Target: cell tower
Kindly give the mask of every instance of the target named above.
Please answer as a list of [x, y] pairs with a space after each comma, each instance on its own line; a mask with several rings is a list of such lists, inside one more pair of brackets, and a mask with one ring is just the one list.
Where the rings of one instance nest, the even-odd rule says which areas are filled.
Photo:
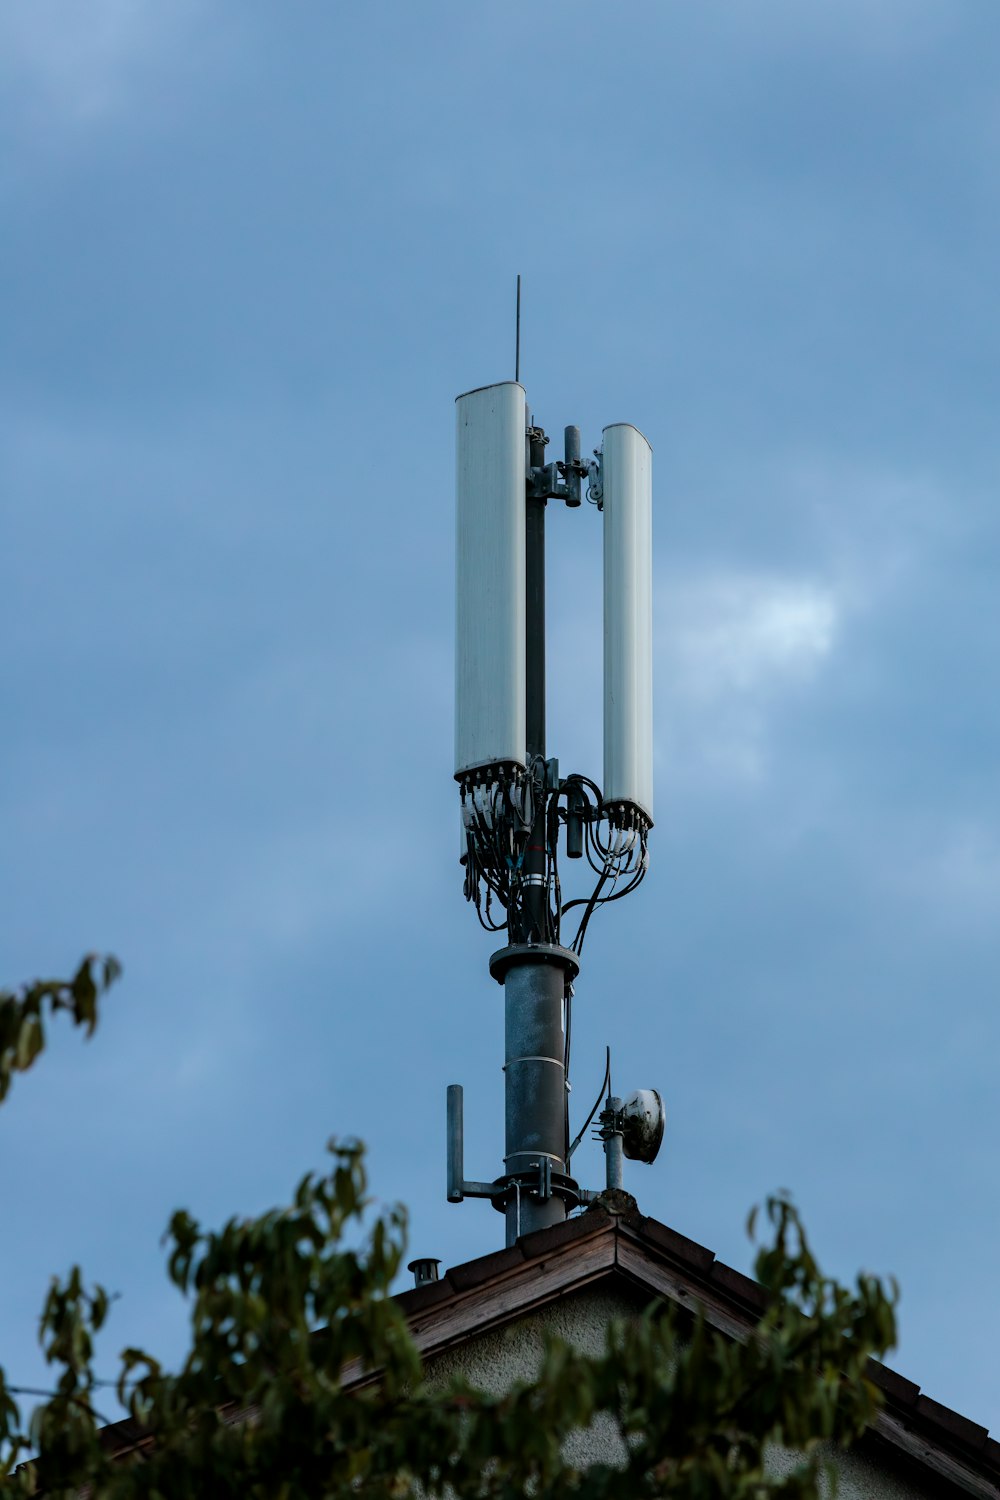
[[[448, 1200], [486, 1196], [506, 1217], [508, 1245], [524, 1232], [551, 1225], [596, 1195], [573, 1180], [570, 1161], [595, 1112], [571, 1142], [568, 1079], [573, 993], [586, 932], [595, 910], [633, 891], [646, 874], [652, 821], [652, 703], [651, 448], [645, 437], [629, 423], [606, 426], [592, 462], [582, 462], [580, 429], [566, 426], [563, 460], [545, 463], [546, 435], [528, 413], [525, 391], [517, 379], [473, 390], [457, 397], [457, 571], [455, 777], [460, 788], [465, 896], [489, 932], [506, 932], [508, 942], [490, 958], [490, 973], [505, 991], [505, 1172], [493, 1182], [464, 1180], [462, 1087], [448, 1088]], [[560, 775], [558, 760], [547, 755], [545, 692], [545, 520], [548, 501], [579, 509], [584, 493], [603, 514], [604, 586], [604, 790], [585, 774]], [[663, 1105], [656, 1090], [640, 1090], [625, 1102], [610, 1095], [610, 1059], [598, 1134], [606, 1146], [608, 1187], [621, 1187], [621, 1155], [652, 1161], [663, 1134]], [[586, 859], [594, 877], [588, 894], [564, 900], [559, 869], [560, 847], [569, 860]]]

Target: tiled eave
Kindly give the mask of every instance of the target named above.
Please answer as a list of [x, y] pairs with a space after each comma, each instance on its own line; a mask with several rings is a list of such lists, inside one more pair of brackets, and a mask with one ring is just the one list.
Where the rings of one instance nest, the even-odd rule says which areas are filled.
[[[430, 1359], [486, 1331], [507, 1325], [559, 1298], [604, 1283], [628, 1287], [648, 1300], [661, 1297], [682, 1308], [701, 1309], [709, 1325], [731, 1338], [745, 1338], [765, 1305], [765, 1294], [757, 1282], [717, 1260], [710, 1250], [631, 1208], [618, 1215], [596, 1207], [564, 1224], [524, 1236], [513, 1246], [451, 1268], [439, 1281], [403, 1293], [396, 1299], [407, 1314], [411, 1332], [423, 1356]], [[946, 1495], [973, 1495], [979, 1500], [1000, 1500], [1000, 1445], [984, 1428], [921, 1393], [920, 1387], [877, 1361], [869, 1361], [869, 1376], [884, 1394], [885, 1404], [865, 1442], [866, 1447]]]

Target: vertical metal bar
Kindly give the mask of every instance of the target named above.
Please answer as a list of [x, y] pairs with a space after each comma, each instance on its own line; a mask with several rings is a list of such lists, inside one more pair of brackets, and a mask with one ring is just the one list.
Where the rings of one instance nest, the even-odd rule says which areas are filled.
[[580, 428], [571, 425], [564, 429], [564, 479], [566, 504], [571, 508], [579, 507], [582, 502], [582, 482], [580, 470], [581, 444]]
[[618, 1125], [622, 1104], [621, 1098], [609, 1097], [604, 1114], [614, 1114], [614, 1125], [604, 1131], [604, 1147], [606, 1158], [606, 1185], [608, 1189], [621, 1189], [623, 1185], [623, 1136], [620, 1129], [614, 1127]]
[[[529, 495], [526, 506], [525, 571], [526, 593], [525, 677], [526, 695], [526, 749], [529, 765], [536, 756], [544, 761], [546, 750], [545, 531], [546, 500]], [[525, 886], [523, 931], [511, 935], [513, 942], [552, 940], [547, 931], [548, 892], [545, 885], [546, 868], [546, 812], [544, 796], [539, 799], [537, 814], [524, 861]], [[533, 469], [544, 464], [544, 439], [537, 429], [531, 429], [530, 460]]]
[[447, 1087], [447, 1198], [449, 1202], [463, 1202], [464, 1164], [464, 1098], [462, 1085], [453, 1084]]
[[583, 817], [584, 803], [582, 794], [572, 783], [567, 796], [566, 849], [568, 858], [575, 859], [582, 858], [584, 851], [584, 832]]

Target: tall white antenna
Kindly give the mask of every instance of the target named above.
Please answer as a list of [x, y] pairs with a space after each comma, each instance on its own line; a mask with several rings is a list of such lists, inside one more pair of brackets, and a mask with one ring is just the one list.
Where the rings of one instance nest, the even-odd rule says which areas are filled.
[[523, 772], [526, 764], [525, 617], [526, 406], [524, 389], [512, 381], [467, 392], [456, 400], [457, 438], [457, 559], [455, 771], [457, 777], [481, 771], [485, 780], [490, 768], [506, 765]]

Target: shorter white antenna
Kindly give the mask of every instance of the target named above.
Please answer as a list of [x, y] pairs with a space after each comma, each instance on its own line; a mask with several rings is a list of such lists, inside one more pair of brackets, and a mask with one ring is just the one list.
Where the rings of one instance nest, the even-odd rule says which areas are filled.
[[653, 815], [652, 652], [652, 450], [647, 440], [633, 425], [617, 424], [604, 428], [602, 470], [604, 535], [604, 799], [609, 815], [620, 827], [651, 826]]

